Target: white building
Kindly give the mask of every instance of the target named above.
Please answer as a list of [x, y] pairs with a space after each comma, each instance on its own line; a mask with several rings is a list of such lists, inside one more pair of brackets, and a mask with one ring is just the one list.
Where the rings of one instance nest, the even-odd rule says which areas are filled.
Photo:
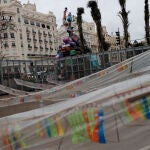
[[11, 2], [12, 1], [14, 0], [0, 0], [0, 4], [6, 4]]
[[[26, 4], [22, 5], [20, 1], [14, 0], [0, 0], [0, 6], [1, 16], [12, 16], [12, 21], [10, 21], [7, 30], [1, 30], [0, 37], [1, 35], [0, 45], [1, 43], [0, 51], [2, 51], [2, 54], [8, 59], [38, 59], [42, 57], [48, 57], [51, 55], [56, 55], [55, 40], [56, 42], [55, 37], [57, 37], [57, 31], [56, 18], [52, 12], [45, 14], [36, 11], [36, 5], [29, 2]], [[15, 27], [10, 26], [10, 23], [15, 25]], [[3, 22], [3, 20], [0, 20], [0, 26]]]
[[[83, 34], [86, 41], [88, 45], [92, 50], [94, 53], [98, 52], [98, 40], [95, 24], [94, 22], [89, 22], [83, 21], [82, 25], [83, 29]], [[109, 50], [114, 49], [119, 49], [119, 47], [116, 43], [116, 36], [109, 35], [107, 31], [106, 26], [103, 26], [103, 32], [106, 42], [110, 43], [110, 47]], [[59, 43], [60, 45], [63, 44], [63, 38], [67, 36], [68, 36], [68, 34], [66, 30], [66, 28], [63, 24], [58, 30], [59, 39]], [[74, 33], [78, 35], [79, 35], [78, 30], [77, 23], [75, 22], [74, 21], [72, 25], [74, 28]]]
[[[96, 32], [95, 28], [95, 24], [91, 22], [86, 22], [84, 21], [82, 25], [83, 27], [83, 31], [84, 37], [86, 41], [88, 46], [94, 51], [92, 52], [96, 52], [97, 50], [98, 45], [97, 42]], [[63, 44], [63, 38], [67, 36], [68, 36], [67, 30], [65, 26], [63, 25], [58, 29], [59, 41], [59, 45]], [[79, 35], [78, 31], [78, 27], [76, 23], [76, 21], [72, 23], [72, 25], [74, 28], [74, 34]]]

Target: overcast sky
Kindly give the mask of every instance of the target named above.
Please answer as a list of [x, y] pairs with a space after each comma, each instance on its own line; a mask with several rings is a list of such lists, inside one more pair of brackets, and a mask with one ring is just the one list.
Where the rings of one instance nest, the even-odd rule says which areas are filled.
[[[78, 7], [84, 7], [85, 11], [85, 13], [83, 17], [85, 21], [92, 21], [92, 19], [90, 15], [90, 10], [91, 9], [87, 8], [87, 4], [88, 0], [30, 0], [31, 3], [35, 3], [37, 7], [37, 11], [45, 13], [48, 13], [48, 11], [52, 11], [55, 15], [57, 20], [57, 24], [60, 25], [62, 22], [63, 12], [65, 7], [69, 8], [68, 9], [68, 12], [72, 12], [73, 15], [76, 15], [76, 11]], [[129, 17], [130, 26], [129, 27], [129, 31], [131, 36], [131, 40], [140, 39], [144, 38], [145, 34], [144, 27], [144, 0], [127, 0], [127, 10], [131, 11], [130, 12]], [[110, 35], [116, 33], [114, 32], [118, 30], [118, 26], [119, 28], [122, 36], [123, 33], [121, 21], [117, 14], [119, 12], [120, 8], [118, 1], [119, 0], [98, 0], [99, 3], [98, 4], [101, 12], [102, 18], [102, 24], [106, 26], [107, 28], [107, 30]], [[27, 3], [28, 0], [21, 0], [22, 4]]]

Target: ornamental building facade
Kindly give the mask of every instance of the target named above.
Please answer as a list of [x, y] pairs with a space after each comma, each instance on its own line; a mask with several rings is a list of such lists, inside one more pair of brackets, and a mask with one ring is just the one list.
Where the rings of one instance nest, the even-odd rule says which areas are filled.
[[[0, 33], [0, 54], [4, 56], [7, 59], [19, 59], [23, 60], [34, 59], [39, 59], [45, 57], [55, 56], [56, 54], [56, 49], [55, 45], [57, 34], [57, 28], [56, 19], [55, 15], [51, 12], [47, 13], [49, 14], [44, 14], [36, 11], [36, 5], [29, 2], [26, 4], [22, 5], [20, 1], [14, 0], [0, 0], [0, 10], [1, 14], [0, 27], [1, 32]], [[8, 18], [11, 17], [11, 19]]]

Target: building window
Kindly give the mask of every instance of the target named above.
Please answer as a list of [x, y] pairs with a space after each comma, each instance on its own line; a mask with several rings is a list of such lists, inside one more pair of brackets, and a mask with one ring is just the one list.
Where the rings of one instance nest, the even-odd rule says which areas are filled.
[[15, 26], [14, 24], [10, 24], [9, 28], [10, 30], [14, 30]]
[[47, 29], [50, 29], [50, 26], [47, 25]]
[[8, 34], [6, 33], [4, 33], [4, 38], [8, 38]]
[[21, 42], [21, 47], [23, 47], [23, 42]]
[[27, 38], [30, 38], [29, 34], [28, 36], [27, 34]]
[[26, 31], [29, 35], [30, 31], [29, 28], [26, 28]]
[[20, 13], [20, 11], [18, 7], [17, 9], [17, 13]]
[[6, 48], [10, 47], [8, 45], [8, 42], [5, 42], [4, 47]]
[[20, 38], [22, 41], [22, 34], [20, 34]]
[[35, 37], [36, 32], [33, 28], [32, 31], [32, 32]]
[[53, 37], [52, 36], [49, 31], [48, 34], [49, 38]]
[[21, 20], [22, 19], [18, 18], [18, 22], [21, 22]]
[[24, 22], [25, 24], [29, 24], [29, 21], [26, 19], [24, 19]]
[[30, 21], [31, 26], [32, 25], [35, 25], [34, 21]]
[[45, 28], [45, 24], [42, 24], [42, 28]]
[[40, 27], [40, 23], [38, 22], [36, 22], [36, 26]]
[[15, 38], [14, 33], [10, 33], [11, 38]]
[[12, 47], [16, 47], [16, 46], [15, 42], [12, 42]]

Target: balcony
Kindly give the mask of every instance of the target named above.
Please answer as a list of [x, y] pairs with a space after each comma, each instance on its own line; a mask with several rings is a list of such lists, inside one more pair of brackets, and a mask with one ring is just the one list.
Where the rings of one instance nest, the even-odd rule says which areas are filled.
[[48, 36], [47, 35], [47, 33], [43, 32], [44, 37]]
[[27, 38], [27, 41], [30, 42], [31, 40], [31, 38]]
[[4, 45], [4, 48], [8, 48], [9, 46], [6, 42]]
[[36, 32], [36, 31], [32, 30], [32, 32], [35, 36]]
[[49, 44], [52, 45], [52, 41], [50, 40], [49, 39]]
[[12, 47], [16, 47], [16, 44], [14, 43], [12, 43]]
[[4, 39], [8, 39], [8, 36], [4, 36]]
[[36, 42], [37, 42], [37, 39], [34, 38], [33, 41]]
[[45, 50], [48, 51], [50, 49], [47, 47], [45, 47]]
[[30, 45], [28, 45], [28, 49], [31, 50], [32, 48], [32, 46]]
[[38, 35], [41, 36], [43, 34], [40, 32], [38, 32]]
[[[12, 39], [16, 38], [14, 37], [16, 36], [11, 36]], [[20, 37], [20, 39], [21, 39], [21, 38]]]
[[44, 43], [47, 44], [49, 42], [46, 40], [44, 40]]
[[34, 50], [37, 50], [39, 48], [36, 46], [34, 46]]
[[39, 42], [42, 43], [43, 42], [40, 38]]
[[52, 36], [49, 32], [48, 35], [50, 39]]
[[51, 46], [50, 49], [51, 53], [53, 50], [53, 48]]
[[43, 51], [43, 47], [40, 46], [40, 50]]
[[15, 26], [15, 24], [10, 24], [9, 28], [10, 30], [14, 30]]
[[25, 32], [30, 33], [30, 30], [28, 29], [25, 30], [27, 31]]

